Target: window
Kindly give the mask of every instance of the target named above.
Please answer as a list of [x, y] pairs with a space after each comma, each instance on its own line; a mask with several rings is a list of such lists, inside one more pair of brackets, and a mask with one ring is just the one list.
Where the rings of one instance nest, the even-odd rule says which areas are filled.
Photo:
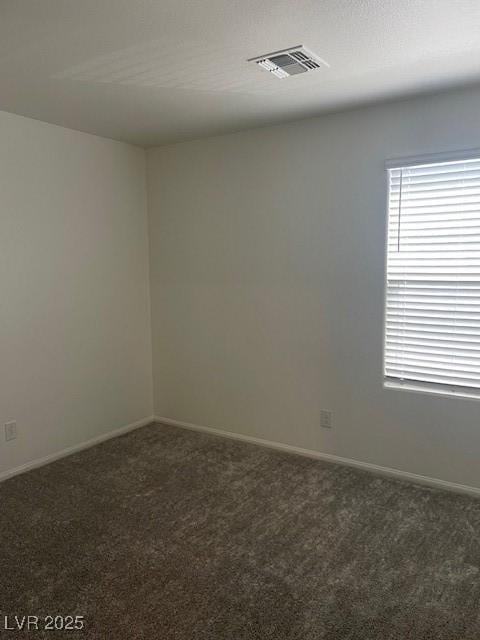
[[476, 158], [435, 162], [392, 164], [388, 167], [389, 189], [384, 364], [385, 386], [399, 386], [447, 393], [453, 395], [480, 396], [480, 152]]

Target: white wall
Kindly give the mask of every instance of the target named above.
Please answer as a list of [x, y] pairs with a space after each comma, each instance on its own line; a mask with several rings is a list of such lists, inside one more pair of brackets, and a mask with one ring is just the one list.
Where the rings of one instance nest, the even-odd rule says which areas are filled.
[[[13, 115], [0, 112], [0, 426], [0, 473], [132, 423], [152, 414], [150, 313], [149, 307], [148, 254], [144, 150]], [[17, 420], [18, 440], [4, 443], [3, 422]]]
[[[442, 479], [480, 487], [480, 402], [382, 389], [382, 333], [386, 183], [384, 159], [480, 146], [480, 90], [467, 90], [320, 117], [291, 124], [154, 149], [148, 155], [155, 409], [157, 415], [304, 447]], [[320, 408], [334, 411], [334, 430], [319, 429]]]

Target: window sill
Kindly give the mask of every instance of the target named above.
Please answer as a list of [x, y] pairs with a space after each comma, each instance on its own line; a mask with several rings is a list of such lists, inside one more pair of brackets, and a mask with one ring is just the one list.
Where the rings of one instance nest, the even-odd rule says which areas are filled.
[[420, 394], [433, 395], [450, 398], [474, 400], [480, 400], [480, 389], [478, 392], [465, 390], [447, 389], [439, 387], [416, 385], [410, 382], [406, 383], [396, 382], [389, 380], [384, 380], [383, 387], [388, 390], [395, 390], [406, 391]]

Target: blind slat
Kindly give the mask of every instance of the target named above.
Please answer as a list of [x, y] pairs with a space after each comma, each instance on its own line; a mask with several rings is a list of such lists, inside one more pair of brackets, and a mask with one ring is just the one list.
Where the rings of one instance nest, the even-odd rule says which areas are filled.
[[413, 361], [425, 361], [451, 363], [456, 362], [459, 364], [464, 363], [474, 365], [478, 369], [480, 358], [480, 352], [475, 352], [469, 353], [465, 355], [457, 352], [454, 354], [447, 353], [432, 349], [428, 350], [419, 350], [404, 346], [399, 353], [398, 348], [387, 348], [385, 354], [386, 360], [391, 359], [397, 361], [402, 361], [406, 359]]
[[386, 366], [391, 369], [400, 369], [404, 371], [419, 371], [425, 374], [429, 374], [437, 376], [443, 373], [445, 376], [445, 369], [448, 368], [448, 377], [467, 377], [480, 380], [480, 375], [478, 367], [466, 365], [465, 363], [459, 363], [455, 365], [450, 361], [442, 362], [427, 359], [421, 360], [422, 359], [392, 358], [386, 357]]

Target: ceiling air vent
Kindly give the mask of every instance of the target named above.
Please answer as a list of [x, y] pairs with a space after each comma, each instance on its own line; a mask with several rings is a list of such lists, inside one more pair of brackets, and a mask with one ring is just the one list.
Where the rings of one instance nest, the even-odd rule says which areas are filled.
[[317, 69], [323, 66], [329, 66], [325, 61], [301, 45], [274, 52], [253, 58], [248, 60], [257, 64], [264, 69], [268, 71], [278, 78], [285, 78], [294, 75], [305, 73], [309, 71]]

